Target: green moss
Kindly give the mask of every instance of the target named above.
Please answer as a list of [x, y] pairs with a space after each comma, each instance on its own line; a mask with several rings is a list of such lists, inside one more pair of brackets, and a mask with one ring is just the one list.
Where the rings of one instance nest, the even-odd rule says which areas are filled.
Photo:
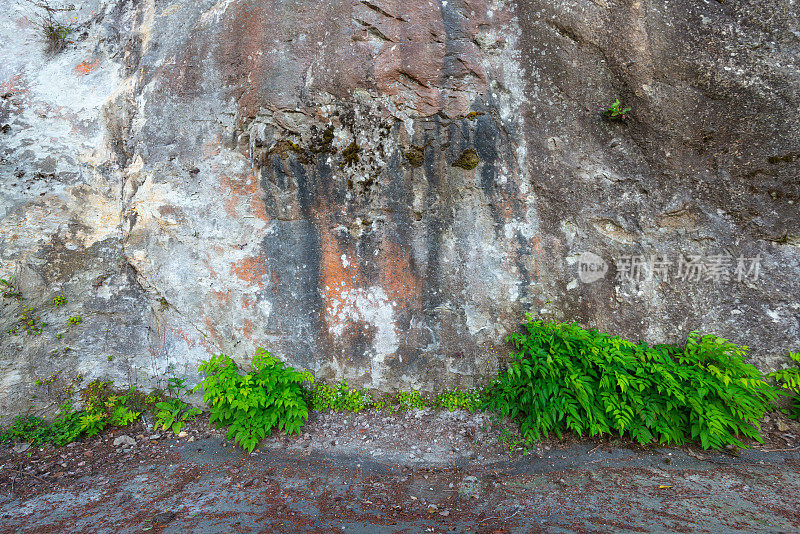
[[463, 151], [459, 158], [455, 160], [452, 164], [453, 167], [459, 167], [466, 170], [471, 170], [475, 169], [480, 161], [476, 151], [471, 148]]
[[342, 168], [358, 163], [360, 159], [360, 155], [361, 148], [354, 139], [346, 149], [342, 152], [343, 160], [340, 166]]
[[333, 126], [328, 126], [320, 135], [316, 135], [313, 137], [309, 147], [309, 151], [314, 154], [322, 154], [326, 153], [331, 154], [336, 154], [336, 149], [333, 145], [334, 135], [334, 131]]
[[424, 152], [422, 148], [423, 147], [413, 146], [403, 152], [403, 155], [406, 160], [412, 167], [416, 168], [420, 167], [424, 165]]

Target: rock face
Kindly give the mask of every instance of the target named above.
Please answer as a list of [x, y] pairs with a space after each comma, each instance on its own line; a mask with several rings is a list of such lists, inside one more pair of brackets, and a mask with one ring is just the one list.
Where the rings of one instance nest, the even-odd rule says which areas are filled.
[[[82, 2], [69, 43], [58, 54], [46, 53], [30, 7], [15, 4], [0, 26], [0, 276], [16, 276], [3, 301], [0, 412], [16, 411], [36, 389], [36, 379], [82, 375], [150, 386], [162, 380], [169, 367], [192, 374], [200, 360], [220, 350], [245, 363], [259, 345], [324, 379], [340, 379], [376, 389], [465, 387], [496, 371], [506, 352], [502, 339], [530, 313], [588, 324], [637, 339], [678, 341], [695, 328], [753, 346], [751, 359], [763, 368], [777, 367], [787, 351], [800, 349], [800, 213], [800, 11], [793, 0], [775, 0], [758, 4], [595, 0], [580, 2], [477, 0], [229, 0], [176, 2], [132, 1]], [[39, 334], [11, 334], [26, 306], [46, 324]], [[618, 98], [632, 109], [624, 122], [604, 119], [599, 111]], [[56, 308], [51, 300], [60, 294], [68, 301]]]

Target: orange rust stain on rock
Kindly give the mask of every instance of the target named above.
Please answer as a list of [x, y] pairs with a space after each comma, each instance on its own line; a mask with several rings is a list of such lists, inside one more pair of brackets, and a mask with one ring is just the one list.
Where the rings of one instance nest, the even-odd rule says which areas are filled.
[[262, 285], [262, 279], [267, 272], [266, 262], [264, 256], [255, 256], [247, 258], [232, 266], [232, 270], [237, 277], [244, 281]]
[[507, 223], [513, 220], [515, 215], [515, 207], [509, 198], [504, 198], [495, 203], [500, 214]]
[[[262, 195], [258, 194], [254, 194], [251, 198], [250, 210], [253, 215], [257, 218], [267, 222], [270, 220], [266, 212], [266, 206]], [[252, 182], [256, 183], [255, 177]]]
[[244, 325], [240, 330], [243, 336], [244, 335], [247, 339], [251, 339], [254, 326], [251, 320], [245, 319], [244, 321]]
[[382, 245], [383, 251], [377, 261], [379, 269], [379, 276], [380, 284], [390, 299], [406, 309], [417, 307], [421, 297], [422, 285], [418, 277], [413, 273], [410, 254], [406, 254], [398, 244], [388, 239], [384, 239]]
[[223, 201], [225, 210], [227, 214], [233, 217], [237, 217], [237, 209], [242, 199], [249, 200], [250, 212], [256, 217], [264, 221], [269, 221], [258, 182], [253, 173], [251, 173], [247, 175], [235, 177], [229, 177], [225, 175], [219, 176], [222, 193], [226, 198]]
[[226, 306], [230, 306], [231, 294], [230, 290], [225, 291], [217, 290], [212, 290], [212, 294], [215, 299], [220, 303]]
[[209, 317], [203, 317], [203, 324], [205, 325], [208, 335], [217, 345], [221, 345], [221, 338], [219, 334], [216, 329], [216, 326]]
[[341, 295], [353, 287], [358, 278], [358, 267], [353, 263], [345, 267], [342, 262], [342, 254], [347, 254], [352, 263], [355, 256], [343, 251], [335, 237], [325, 232], [321, 232], [320, 238], [321, 242], [320, 285], [325, 303], [325, 319], [327, 323], [334, 320], [333, 314], [336, 309], [336, 303], [341, 300]]
[[212, 344], [208, 342], [208, 340], [198, 334], [193, 329], [192, 333], [187, 333], [185, 329], [178, 327], [170, 328], [171, 334], [184, 340], [189, 347], [201, 346], [209, 352], [214, 352], [215, 349]]
[[221, 144], [219, 139], [220, 138], [216, 137], [203, 144], [202, 148], [201, 157], [202, 160], [208, 159], [219, 154], [221, 149]]
[[241, 299], [241, 304], [243, 308], [247, 308], [251, 307], [255, 304], [256, 300], [246, 295], [243, 295]]
[[99, 65], [99, 60], [95, 58], [92, 62], [85, 61], [80, 63], [76, 65], [74, 69], [76, 74], [81, 75], [87, 75], [96, 69]]

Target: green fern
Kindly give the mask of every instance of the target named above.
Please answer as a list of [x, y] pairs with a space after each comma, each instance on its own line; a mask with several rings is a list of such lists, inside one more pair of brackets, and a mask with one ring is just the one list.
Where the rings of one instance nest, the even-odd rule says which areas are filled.
[[759, 422], [776, 396], [774, 389], [764, 381], [756, 368], [742, 362], [747, 349], [714, 336], [691, 333], [684, 347], [635, 343], [594, 330], [586, 330], [575, 324], [547, 323], [529, 320], [524, 333], [514, 334], [508, 338], [516, 348], [516, 360], [492, 385], [484, 403], [485, 407], [520, 419], [522, 435], [531, 442], [554, 433], [560, 438], [564, 431], [593, 436], [611, 433], [625, 434], [643, 445], [652, 441], [681, 444], [691, 440], [699, 441], [704, 448], [719, 448], [730, 444], [743, 447], [742, 437], [760, 441]]

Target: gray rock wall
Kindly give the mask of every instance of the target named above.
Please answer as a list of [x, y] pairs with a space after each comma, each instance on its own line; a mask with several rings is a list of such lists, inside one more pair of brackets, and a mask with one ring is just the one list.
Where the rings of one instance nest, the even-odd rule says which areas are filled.
[[[25, 301], [3, 298], [0, 352], [0, 413], [17, 412], [40, 387], [34, 383], [60, 371], [61, 383], [79, 373], [152, 388], [171, 368], [192, 373], [201, 359], [221, 350], [245, 363], [259, 345], [321, 377], [379, 389], [465, 387], [496, 371], [507, 352], [502, 339], [531, 312], [651, 341], [677, 341], [696, 328], [752, 346], [751, 360], [766, 370], [781, 365], [788, 350], [798, 350], [800, 107], [800, 11], [792, 0], [763, 2], [545, 1], [260, 0], [79, 2], [71, 42], [58, 54], [47, 53], [28, 6], [10, 0], [0, 26], [0, 277], [13, 275]], [[48, 323], [39, 335], [7, 335], [24, 304]], [[607, 263], [606, 276], [591, 282], [579, 273], [589, 251]], [[633, 109], [624, 123], [603, 120], [599, 109], [619, 98]], [[759, 258], [760, 273], [735, 272], [738, 257]], [[654, 257], [662, 263], [658, 277], [639, 264]], [[679, 257], [689, 264], [689, 280], [679, 276]], [[56, 294], [68, 298], [62, 308], [51, 305]], [[67, 325], [68, 317], [80, 315], [80, 325]]]

